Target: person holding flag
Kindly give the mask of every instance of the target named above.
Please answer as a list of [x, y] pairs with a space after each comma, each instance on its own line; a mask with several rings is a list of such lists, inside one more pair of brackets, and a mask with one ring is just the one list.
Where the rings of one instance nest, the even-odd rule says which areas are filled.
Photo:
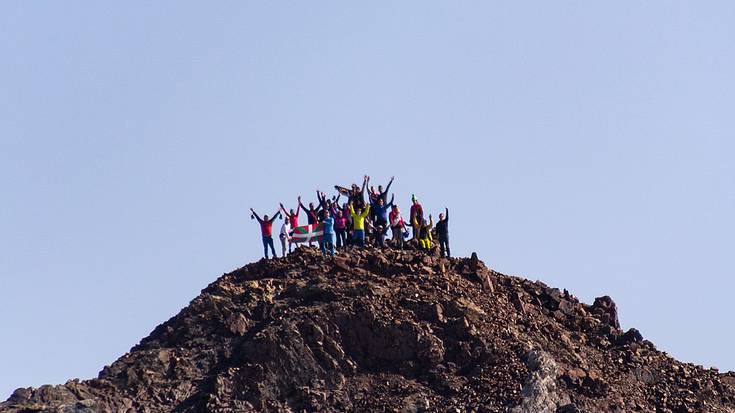
[[[300, 206], [305, 212], [307, 216], [308, 223], [311, 228], [315, 228], [318, 224], [320, 220], [319, 218], [322, 205], [318, 205], [315, 209], [314, 203], [310, 202], [308, 208], [299, 201]], [[313, 241], [309, 240], [308, 244], [311, 248], [312, 242]], [[317, 196], [319, 199], [319, 191], [317, 191]]]

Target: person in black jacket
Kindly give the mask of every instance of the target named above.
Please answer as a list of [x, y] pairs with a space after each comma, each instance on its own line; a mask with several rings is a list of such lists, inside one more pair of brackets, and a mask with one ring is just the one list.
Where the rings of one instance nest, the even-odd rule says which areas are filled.
[[[317, 225], [320, 221], [319, 217], [320, 215], [320, 211], [322, 208], [321, 204], [315, 208], [313, 202], [310, 202], [308, 208], [299, 201], [299, 205], [305, 212], [307, 216], [308, 224], [313, 227]], [[309, 247], [311, 247], [313, 242], [311, 239], [309, 242]], [[319, 193], [317, 190], [317, 196], [319, 199]]]
[[448, 223], [449, 215], [448, 208], [445, 208], [445, 214], [439, 214], [439, 221], [437, 222], [435, 227], [440, 247], [440, 254], [443, 258], [446, 250], [446, 256], [451, 257], [450, 253], [449, 242]]

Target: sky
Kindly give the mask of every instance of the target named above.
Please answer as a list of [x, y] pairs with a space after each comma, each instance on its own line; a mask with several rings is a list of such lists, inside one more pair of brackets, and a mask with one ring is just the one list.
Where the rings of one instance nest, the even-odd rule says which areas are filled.
[[396, 201], [407, 210], [413, 193], [434, 216], [448, 206], [453, 254], [467, 257], [473, 250], [493, 269], [567, 289], [585, 303], [609, 294], [617, 303], [623, 328], [634, 327], [661, 349], [684, 361], [735, 371], [731, 303], [734, 289], [735, 179], [735, 4], [731, 2], [636, 1], [290, 2], [41, 2], [7, 1], [0, 3], [0, 275], [0, 400], [17, 388], [92, 377], [177, 312], [219, 275], [261, 258], [260, 233], [247, 208], [272, 215], [279, 201], [294, 207], [297, 194], [314, 201], [314, 191], [357, 182], [367, 173], [377, 185], [395, 175]]

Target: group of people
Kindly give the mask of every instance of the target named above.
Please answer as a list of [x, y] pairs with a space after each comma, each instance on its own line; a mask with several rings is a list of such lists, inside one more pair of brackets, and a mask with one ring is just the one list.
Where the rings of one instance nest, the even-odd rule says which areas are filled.
[[[427, 251], [432, 249], [434, 238], [438, 240], [441, 256], [450, 256], [448, 224], [449, 216], [448, 207], [435, 223], [431, 214], [427, 222], [422, 206], [413, 194], [411, 198], [411, 206], [408, 221], [404, 220], [399, 207], [394, 203], [395, 199], [393, 194], [388, 202], [388, 194], [395, 177], [392, 177], [384, 189], [381, 184], [376, 188], [369, 185], [370, 176], [365, 175], [361, 186], [354, 184], [349, 188], [334, 186], [338, 194], [330, 198], [323, 192], [317, 191], [317, 204], [310, 202], [307, 208], [298, 196], [296, 209], [286, 209], [282, 203], [272, 216], [265, 215], [261, 218], [251, 207], [251, 217], [260, 223], [265, 259], [269, 258], [269, 248], [273, 257], [277, 257], [272, 234], [273, 222], [281, 216], [284, 220], [279, 235], [283, 257], [292, 251], [294, 231], [299, 227], [299, 217], [302, 209], [306, 215], [309, 230], [323, 223], [320, 243], [322, 254], [334, 256], [335, 250], [372, 245], [399, 249], [416, 248]], [[386, 240], [389, 229], [391, 233], [390, 239]], [[339, 204], [344, 195], [346, 202]], [[312, 246], [312, 241], [308, 240], [308, 245]], [[364, 196], [367, 188], [367, 200]]]

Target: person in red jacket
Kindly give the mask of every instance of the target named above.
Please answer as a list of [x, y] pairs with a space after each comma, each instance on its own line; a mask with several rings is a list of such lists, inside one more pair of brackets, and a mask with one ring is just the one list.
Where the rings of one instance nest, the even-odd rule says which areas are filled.
[[278, 210], [270, 220], [268, 215], [266, 215], [261, 219], [252, 207], [250, 209], [253, 217], [258, 220], [259, 224], [260, 224], [265, 258], [268, 259], [268, 247], [269, 245], [271, 250], [274, 258], [277, 257], [272, 236], [272, 223], [280, 216], [280, 212]]
[[292, 209], [288, 213], [282, 203], [279, 204], [282, 211], [289, 221], [291, 228], [296, 228], [298, 225], [299, 214], [301, 209], [301, 198], [299, 195], [298, 200], [298, 205], [296, 210]]

